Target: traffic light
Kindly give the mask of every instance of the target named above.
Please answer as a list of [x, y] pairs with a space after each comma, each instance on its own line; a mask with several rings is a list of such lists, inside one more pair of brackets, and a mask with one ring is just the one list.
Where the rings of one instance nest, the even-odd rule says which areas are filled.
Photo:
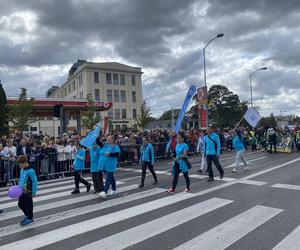
[[61, 115], [61, 109], [63, 106], [64, 105], [61, 104], [53, 106], [53, 117], [58, 117], [58, 119]]

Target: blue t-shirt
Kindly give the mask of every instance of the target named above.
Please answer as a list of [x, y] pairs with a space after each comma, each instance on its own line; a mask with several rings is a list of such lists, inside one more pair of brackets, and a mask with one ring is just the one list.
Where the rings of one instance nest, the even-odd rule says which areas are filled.
[[94, 149], [94, 147], [90, 149], [90, 161], [91, 165], [90, 170], [91, 173], [96, 172], [100, 171], [99, 170], [98, 165], [99, 161], [100, 147], [98, 146], [97, 145]]
[[100, 155], [100, 159], [99, 163], [101, 171], [114, 172], [116, 172], [115, 171], [117, 167], [117, 156], [106, 156], [105, 153], [120, 153], [120, 149], [118, 145], [105, 145], [101, 150]]
[[[181, 144], [177, 143], [176, 148], [176, 158], [178, 158], [184, 155], [184, 152], [189, 150], [188, 145], [184, 143]], [[188, 168], [184, 160], [181, 159], [177, 161], [179, 163], [180, 171], [184, 173], [188, 171]], [[188, 158], [187, 156], [184, 157]]]
[[85, 150], [82, 148], [81, 148], [77, 150], [76, 157], [74, 163], [73, 163], [75, 171], [76, 170], [83, 170], [85, 167]]

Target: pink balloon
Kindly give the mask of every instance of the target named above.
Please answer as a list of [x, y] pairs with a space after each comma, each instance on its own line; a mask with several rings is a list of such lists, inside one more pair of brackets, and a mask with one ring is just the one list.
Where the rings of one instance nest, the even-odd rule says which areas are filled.
[[21, 187], [17, 185], [15, 186], [10, 187], [8, 191], [8, 195], [9, 197], [14, 199], [18, 198], [22, 195], [23, 191]]

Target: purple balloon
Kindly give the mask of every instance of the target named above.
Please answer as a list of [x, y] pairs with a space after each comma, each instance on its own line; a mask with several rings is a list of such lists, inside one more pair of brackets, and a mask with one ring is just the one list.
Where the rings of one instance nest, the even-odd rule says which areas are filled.
[[8, 192], [8, 196], [11, 198], [16, 199], [14, 198], [18, 198], [22, 195], [23, 191], [21, 187], [17, 185], [15, 186], [13, 186], [9, 188]]

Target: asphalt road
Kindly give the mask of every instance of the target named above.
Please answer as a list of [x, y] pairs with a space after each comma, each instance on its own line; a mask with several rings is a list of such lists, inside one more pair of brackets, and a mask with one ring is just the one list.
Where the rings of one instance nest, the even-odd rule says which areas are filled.
[[225, 176], [224, 180], [219, 180], [217, 171], [214, 167], [216, 179], [211, 183], [206, 182], [207, 176], [199, 175], [200, 157], [196, 156], [191, 158], [192, 168], [190, 172], [192, 193], [181, 193], [185, 188], [184, 177], [180, 176], [176, 195], [169, 195], [164, 191], [171, 186], [172, 178], [169, 172], [172, 162], [164, 160], [156, 163], [155, 168], [158, 174], [159, 183], [155, 187], [151, 184], [153, 180], [151, 175], [147, 175], [144, 188], [138, 188], [140, 181], [140, 167], [136, 165], [118, 169], [116, 175], [118, 195], [109, 197], [105, 200], [99, 198], [91, 192], [87, 194], [84, 187], [79, 195], [71, 195], [74, 183], [72, 178], [67, 178], [40, 182], [38, 195], [34, 200], [35, 221], [32, 225], [25, 227], [18, 225], [23, 216], [17, 207], [17, 201], [6, 198], [6, 188], [0, 188], [0, 208], [5, 210], [0, 217], [0, 249], [91, 249], [198, 249], [212, 250], [221, 249], [300, 249], [300, 154], [269, 154], [261, 152], [248, 152], [245, 157], [249, 163], [249, 170], [242, 170], [237, 173], [231, 173], [235, 159], [235, 155], [231, 153], [222, 154], [221, 164], [225, 170]]

